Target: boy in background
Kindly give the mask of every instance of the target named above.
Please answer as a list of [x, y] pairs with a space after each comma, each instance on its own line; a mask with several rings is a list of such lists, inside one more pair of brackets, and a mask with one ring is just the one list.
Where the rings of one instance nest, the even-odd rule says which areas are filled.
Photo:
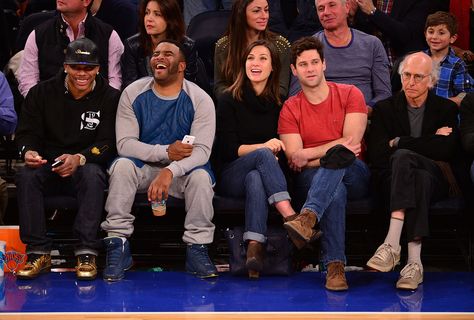
[[466, 93], [473, 92], [473, 80], [468, 73], [466, 66], [463, 60], [456, 56], [450, 45], [456, 41], [457, 37], [458, 23], [454, 15], [448, 12], [438, 11], [428, 16], [425, 25], [425, 33], [426, 41], [429, 47], [426, 53], [431, 56], [432, 60], [438, 64], [440, 69], [439, 79], [432, 89], [437, 95], [452, 100], [459, 106]]

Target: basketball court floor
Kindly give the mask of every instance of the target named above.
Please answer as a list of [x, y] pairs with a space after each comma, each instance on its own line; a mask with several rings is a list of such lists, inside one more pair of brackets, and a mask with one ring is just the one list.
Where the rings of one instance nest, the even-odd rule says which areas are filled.
[[244, 277], [236, 277], [222, 272], [218, 278], [210, 280], [202, 280], [183, 272], [156, 272], [135, 271], [127, 273], [124, 280], [110, 284], [99, 278], [93, 281], [76, 281], [74, 272], [55, 272], [43, 275], [34, 280], [17, 280], [12, 274], [5, 274], [0, 287], [0, 319], [171, 319], [248, 319], [406, 319], [474, 319], [474, 272], [425, 272], [424, 283], [416, 291], [398, 291], [394, 286], [399, 273], [346, 272], [350, 288], [347, 292], [331, 292], [324, 289], [325, 274], [318, 272], [299, 272], [287, 277], [262, 277], [256, 281], [251, 281]]

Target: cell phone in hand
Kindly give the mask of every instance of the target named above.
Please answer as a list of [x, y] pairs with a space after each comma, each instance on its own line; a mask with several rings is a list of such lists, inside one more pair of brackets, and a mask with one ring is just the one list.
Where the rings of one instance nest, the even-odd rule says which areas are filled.
[[195, 138], [195, 136], [187, 135], [185, 135], [182, 141], [183, 144], [186, 144], [193, 145]]
[[55, 168], [63, 164], [65, 162], [62, 160], [58, 160], [56, 161], [51, 165], [53, 169], [54, 168]]

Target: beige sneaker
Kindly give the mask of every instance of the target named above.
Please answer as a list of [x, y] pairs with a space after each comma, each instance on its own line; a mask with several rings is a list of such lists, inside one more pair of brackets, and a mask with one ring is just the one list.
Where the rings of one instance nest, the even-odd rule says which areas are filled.
[[399, 279], [396, 284], [396, 289], [412, 290], [416, 290], [419, 284], [423, 283], [423, 270], [421, 266], [417, 263], [409, 263], [401, 270]]
[[375, 253], [370, 259], [367, 263], [367, 266], [373, 269], [383, 272], [387, 272], [393, 270], [395, 266], [399, 264], [400, 258], [400, 254], [401, 248], [399, 247], [397, 251], [388, 243], [384, 243], [379, 246]]

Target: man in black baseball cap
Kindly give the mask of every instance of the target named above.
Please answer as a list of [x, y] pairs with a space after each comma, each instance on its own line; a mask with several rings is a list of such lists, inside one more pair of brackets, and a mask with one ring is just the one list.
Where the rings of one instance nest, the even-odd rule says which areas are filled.
[[98, 76], [100, 56], [96, 44], [88, 38], [81, 38], [68, 44], [64, 60], [64, 70], [57, 73], [55, 77], [37, 84], [27, 94], [17, 132], [16, 139], [26, 164], [16, 175], [17, 194], [21, 239], [27, 246], [26, 252], [28, 256], [26, 266], [17, 272], [17, 278], [31, 279], [51, 269], [51, 252], [52, 241], [48, 238], [44, 208], [44, 197], [63, 195], [75, 196], [77, 202], [77, 213], [73, 227], [74, 234], [78, 240], [73, 251], [77, 258], [76, 273], [78, 280], [92, 280], [97, 276], [96, 257], [101, 246], [98, 236], [98, 229], [104, 205], [104, 190], [107, 184], [105, 169], [108, 162], [115, 157], [115, 114], [120, 94], [118, 90], [111, 88], [102, 76]]
[[94, 42], [87, 38], [81, 38], [72, 42], [67, 46], [64, 64], [71, 65], [88, 65], [99, 66], [99, 55], [97, 46]]
[[98, 49], [94, 42], [87, 38], [81, 38], [72, 42], [67, 46], [64, 64], [64, 70], [67, 75], [65, 81], [67, 88], [76, 99], [81, 98], [91, 91], [95, 85], [95, 80], [96, 76], [99, 72], [99, 58]]

